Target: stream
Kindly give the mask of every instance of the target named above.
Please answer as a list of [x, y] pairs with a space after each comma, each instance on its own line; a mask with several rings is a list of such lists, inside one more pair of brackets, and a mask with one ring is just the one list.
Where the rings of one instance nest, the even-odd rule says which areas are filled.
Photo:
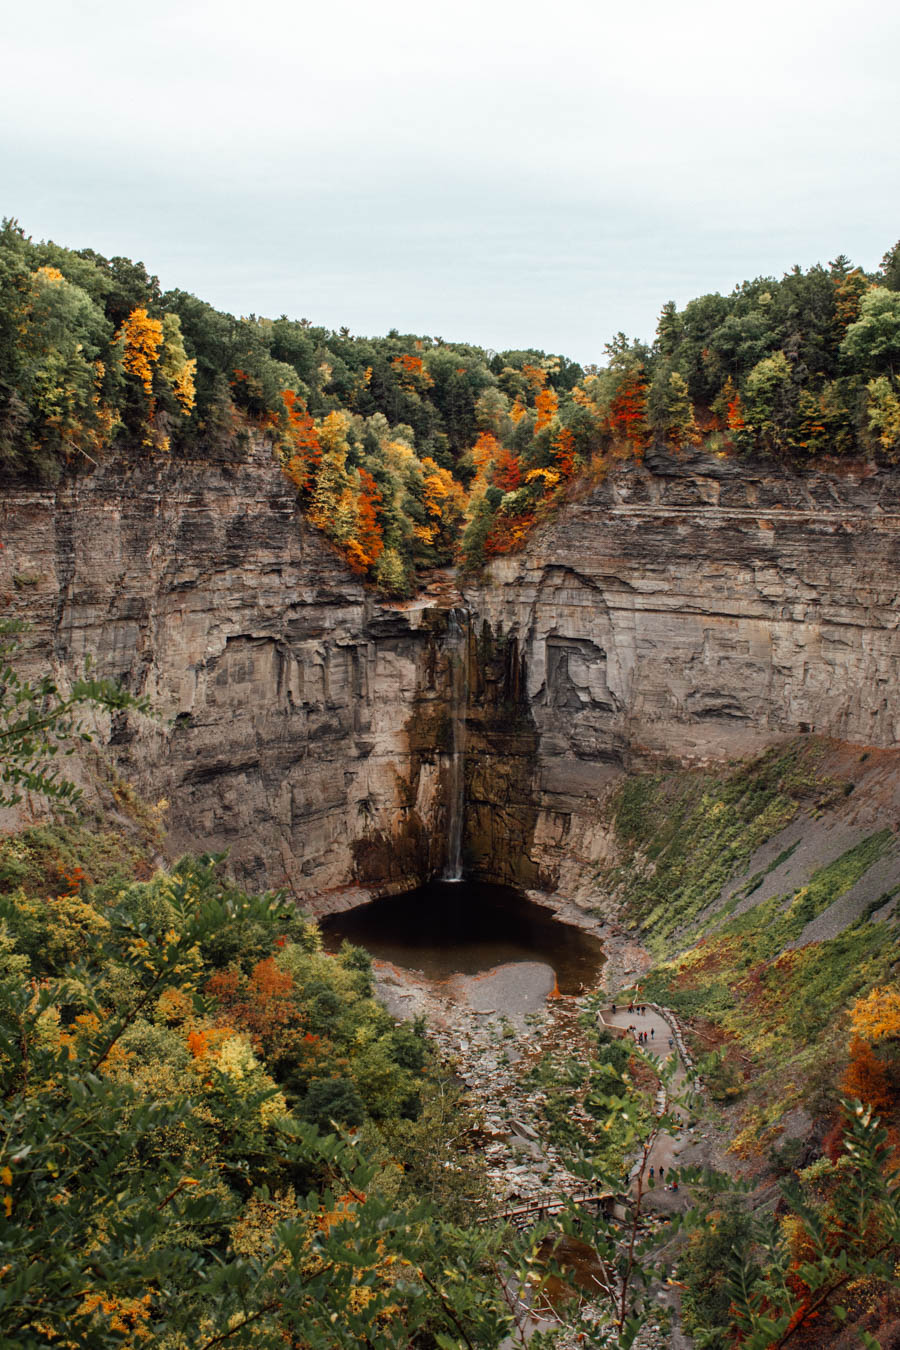
[[[556, 919], [549, 910], [508, 888], [444, 879], [401, 896], [387, 898], [320, 920], [324, 947], [334, 953], [345, 939], [366, 949], [372, 957], [377, 996], [396, 1019], [425, 1016], [431, 1037], [481, 1110], [485, 1174], [498, 1212], [585, 1194], [586, 1182], [569, 1172], [562, 1153], [548, 1140], [544, 1093], [526, 1071], [546, 1053], [558, 1062], [587, 1053], [582, 1021], [590, 993], [599, 988], [606, 954], [600, 940], [582, 927]], [[556, 1255], [572, 1271], [588, 1302], [604, 1276], [593, 1251], [581, 1243]], [[637, 1342], [644, 1347], [664, 1344], [648, 1327]], [[547, 1327], [556, 1320], [548, 1307], [529, 1324]], [[580, 1123], [595, 1128], [586, 1117]]]

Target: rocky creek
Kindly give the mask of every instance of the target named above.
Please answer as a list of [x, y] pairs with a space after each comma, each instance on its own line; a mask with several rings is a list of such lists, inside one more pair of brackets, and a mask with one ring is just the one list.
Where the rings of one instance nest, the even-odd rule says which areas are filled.
[[549, 1050], [561, 1059], [576, 1052], [584, 1037], [578, 1021], [589, 993], [598, 986], [605, 957], [602, 944], [595, 935], [559, 920], [542, 907], [510, 889], [463, 881], [459, 883], [435, 883], [410, 894], [383, 899], [322, 921], [324, 945], [335, 950], [345, 938], [366, 948], [374, 958], [378, 995], [396, 1017], [424, 1016], [445, 1061], [452, 1065], [483, 1113], [484, 1154], [487, 1173], [498, 1209], [557, 1199], [563, 1194], [584, 1194], [585, 1182], [569, 1173], [558, 1150], [547, 1139], [542, 1113], [547, 1097], [527, 1076], [527, 1069]]

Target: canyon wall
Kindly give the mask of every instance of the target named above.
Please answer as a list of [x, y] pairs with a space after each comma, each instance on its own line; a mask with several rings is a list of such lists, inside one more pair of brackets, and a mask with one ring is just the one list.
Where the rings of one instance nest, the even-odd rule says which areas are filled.
[[287, 886], [302, 897], [358, 882], [385, 891], [413, 886], [443, 864], [446, 805], [448, 661], [443, 642], [448, 614], [425, 596], [405, 607], [379, 604], [317, 531], [308, 526], [267, 445], [258, 442], [242, 457], [210, 462], [138, 457], [66, 478], [57, 489], [6, 484], [0, 500], [0, 587], [5, 615], [24, 619], [23, 661], [33, 674], [50, 669], [63, 685], [92, 658], [94, 673], [119, 679], [134, 693], [149, 695], [156, 719], [129, 714], [98, 730], [109, 741], [117, 770], [148, 797], [169, 799], [169, 852], [227, 849], [236, 874], [252, 886]]
[[[893, 746], [900, 738], [900, 608], [900, 476], [861, 465], [800, 476], [752, 464], [694, 453], [621, 466], [588, 495], [573, 501], [535, 537], [525, 554], [493, 561], [482, 584], [466, 593], [482, 650], [504, 648], [518, 683], [515, 701], [499, 693], [498, 675], [472, 709], [469, 740], [470, 848], [472, 867], [482, 875], [508, 879], [530, 873], [542, 887], [574, 887], [609, 848], [598, 805], [622, 772], [666, 759], [697, 763], [739, 759], [783, 737], [810, 732], [877, 746]], [[495, 844], [502, 836], [515, 841], [506, 853]], [[512, 726], [518, 727], [518, 747], [509, 740]]]
[[[292, 490], [261, 441], [241, 455], [192, 461], [139, 455], [65, 478], [57, 488], [7, 483], [0, 497], [0, 589], [6, 613], [29, 621], [22, 658], [33, 672], [49, 669], [65, 683], [91, 654], [98, 674], [114, 676], [152, 700], [157, 718], [128, 715], [100, 728], [119, 771], [149, 797], [170, 799], [170, 850], [228, 849], [237, 875], [252, 885], [285, 886], [322, 907], [343, 903], [335, 888], [401, 889], [415, 884], [444, 865], [450, 777], [452, 660], [447, 611], [460, 600], [446, 583], [404, 605], [379, 603], [300, 513]], [[694, 454], [623, 465], [543, 527], [523, 555], [497, 560], [465, 596], [469, 609], [465, 854], [474, 874], [531, 887], [578, 889], [610, 848], [602, 803], [623, 772], [667, 759], [698, 763], [737, 759], [781, 738], [808, 731], [882, 747], [896, 743], [900, 724], [897, 581], [900, 552], [900, 474], [858, 466], [794, 477], [762, 466]]]

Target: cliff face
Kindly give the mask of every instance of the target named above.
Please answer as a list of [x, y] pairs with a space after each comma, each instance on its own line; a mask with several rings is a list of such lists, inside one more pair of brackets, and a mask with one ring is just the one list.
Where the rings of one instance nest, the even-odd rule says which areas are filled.
[[28, 620], [24, 657], [32, 670], [51, 668], [63, 681], [80, 671], [89, 653], [97, 674], [119, 678], [133, 691], [149, 695], [160, 720], [131, 716], [108, 731], [118, 768], [145, 794], [170, 800], [170, 851], [228, 849], [236, 873], [253, 885], [288, 886], [302, 896], [360, 881], [381, 890], [414, 886], [444, 861], [448, 658], [442, 646], [447, 611], [424, 600], [405, 608], [378, 604], [301, 515], [292, 490], [259, 444], [240, 462], [139, 461], [106, 466], [49, 490], [8, 487], [2, 497], [0, 583], [9, 612]]
[[[238, 462], [144, 460], [111, 464], [47, 490], [7, 485], [0, 501], [0, 590], [10, 612], [28, 620], [25, 660], [66, 679], [92, 654], [96, 670], [151, 698], [160, 720], [131, 716], [107, 730], [118, 766], [144, 794], [170, 799], [171, 850], [228, 848], [236, 872], [252, 885], [283, 885], [308, 898], [357, 883], [378, 891], [412, 886], [442, 866], [445, 858], [453, 650], [447, 636], [449, 590], [404, 606], [379, 604], [305, 520], [263, 445]], [[622, 467], [591, 494], [565, 508], [521, 556], [497, 561], [469, 594], [466, 855], [476, 874], [521, 885], [577, 889], [610, 847], [601, 802], [622, 772], [662, 756], [688, 763], [736, 759], [784, 736], [809, 731], [883, 747], [896, 743], [899, 731], [897, 581], [900, 552], [900, 475], [872, 471], [796, 477], [697, 455]]]
[[[597, 805], [619, 773], [658, 756], [696, 764], [741, 758], [786, 735], [809, 732], [885, 747], [900, 739], [898, 580], [900, 553], [900, 482], [897, 475], [860, 469], [795, 477], [740, 463], [696, 455], [620, 468], [609, 480], [559, 514], [522, 556], [494, 561], [484, 583], [467, 594], [478, 629], [516, 649], [522, 670], [517, 722], [532, 727], [532, 740], [516, 766], [506, 757], [506, 783], [513, 777], [528, 807], [515, 808], [517, 834], [543, 884], [572, 886], [609, 847]], [[469, 738], [473, 862], [485, 875], [511, 876], [518, 854], [488, 856], [489, 820], [510, 814], [510, 795], [504, 782], [479, 767], [491, 762], [501, 717], [488, 715], [489, 735]]]

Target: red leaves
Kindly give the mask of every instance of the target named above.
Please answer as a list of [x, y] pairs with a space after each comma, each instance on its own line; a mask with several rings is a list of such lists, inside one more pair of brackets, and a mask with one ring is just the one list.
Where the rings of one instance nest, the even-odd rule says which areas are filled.
[[646, 413], [647, 407], [647, 386], [642, 369], [626, 372], [610, 405], [610, 422], [614, 433], [622, 437], [630, 443], [635, 451], [641, 451], [646, 443], [647, 431]]
[[499, 488], [503, 493], [514, 491], [521, 485], [521, 469], [518, 457], [515, 453], [503, 447], [498, 447], [494, 453], [494, 466], [492, 476], [493, 485]]
[[307, 411], [305, 403], [291, 389], [280, 391], [288, 421], [287, 436], [290, 448], [290, 455], [285, 466], [285, 473], [301, 491], [308, 489], [321, 461], [322, 449], [315, 423]]
[[841, 1083], [841, 1091], [850, 1098], [858, 1098], [869, 1105], [881, 1115], [889, 1114], [896, 1108], [897, 1102], [887, 1069], [867, 1042], [854, 1035], [850, 1048], [850, 1059]]

